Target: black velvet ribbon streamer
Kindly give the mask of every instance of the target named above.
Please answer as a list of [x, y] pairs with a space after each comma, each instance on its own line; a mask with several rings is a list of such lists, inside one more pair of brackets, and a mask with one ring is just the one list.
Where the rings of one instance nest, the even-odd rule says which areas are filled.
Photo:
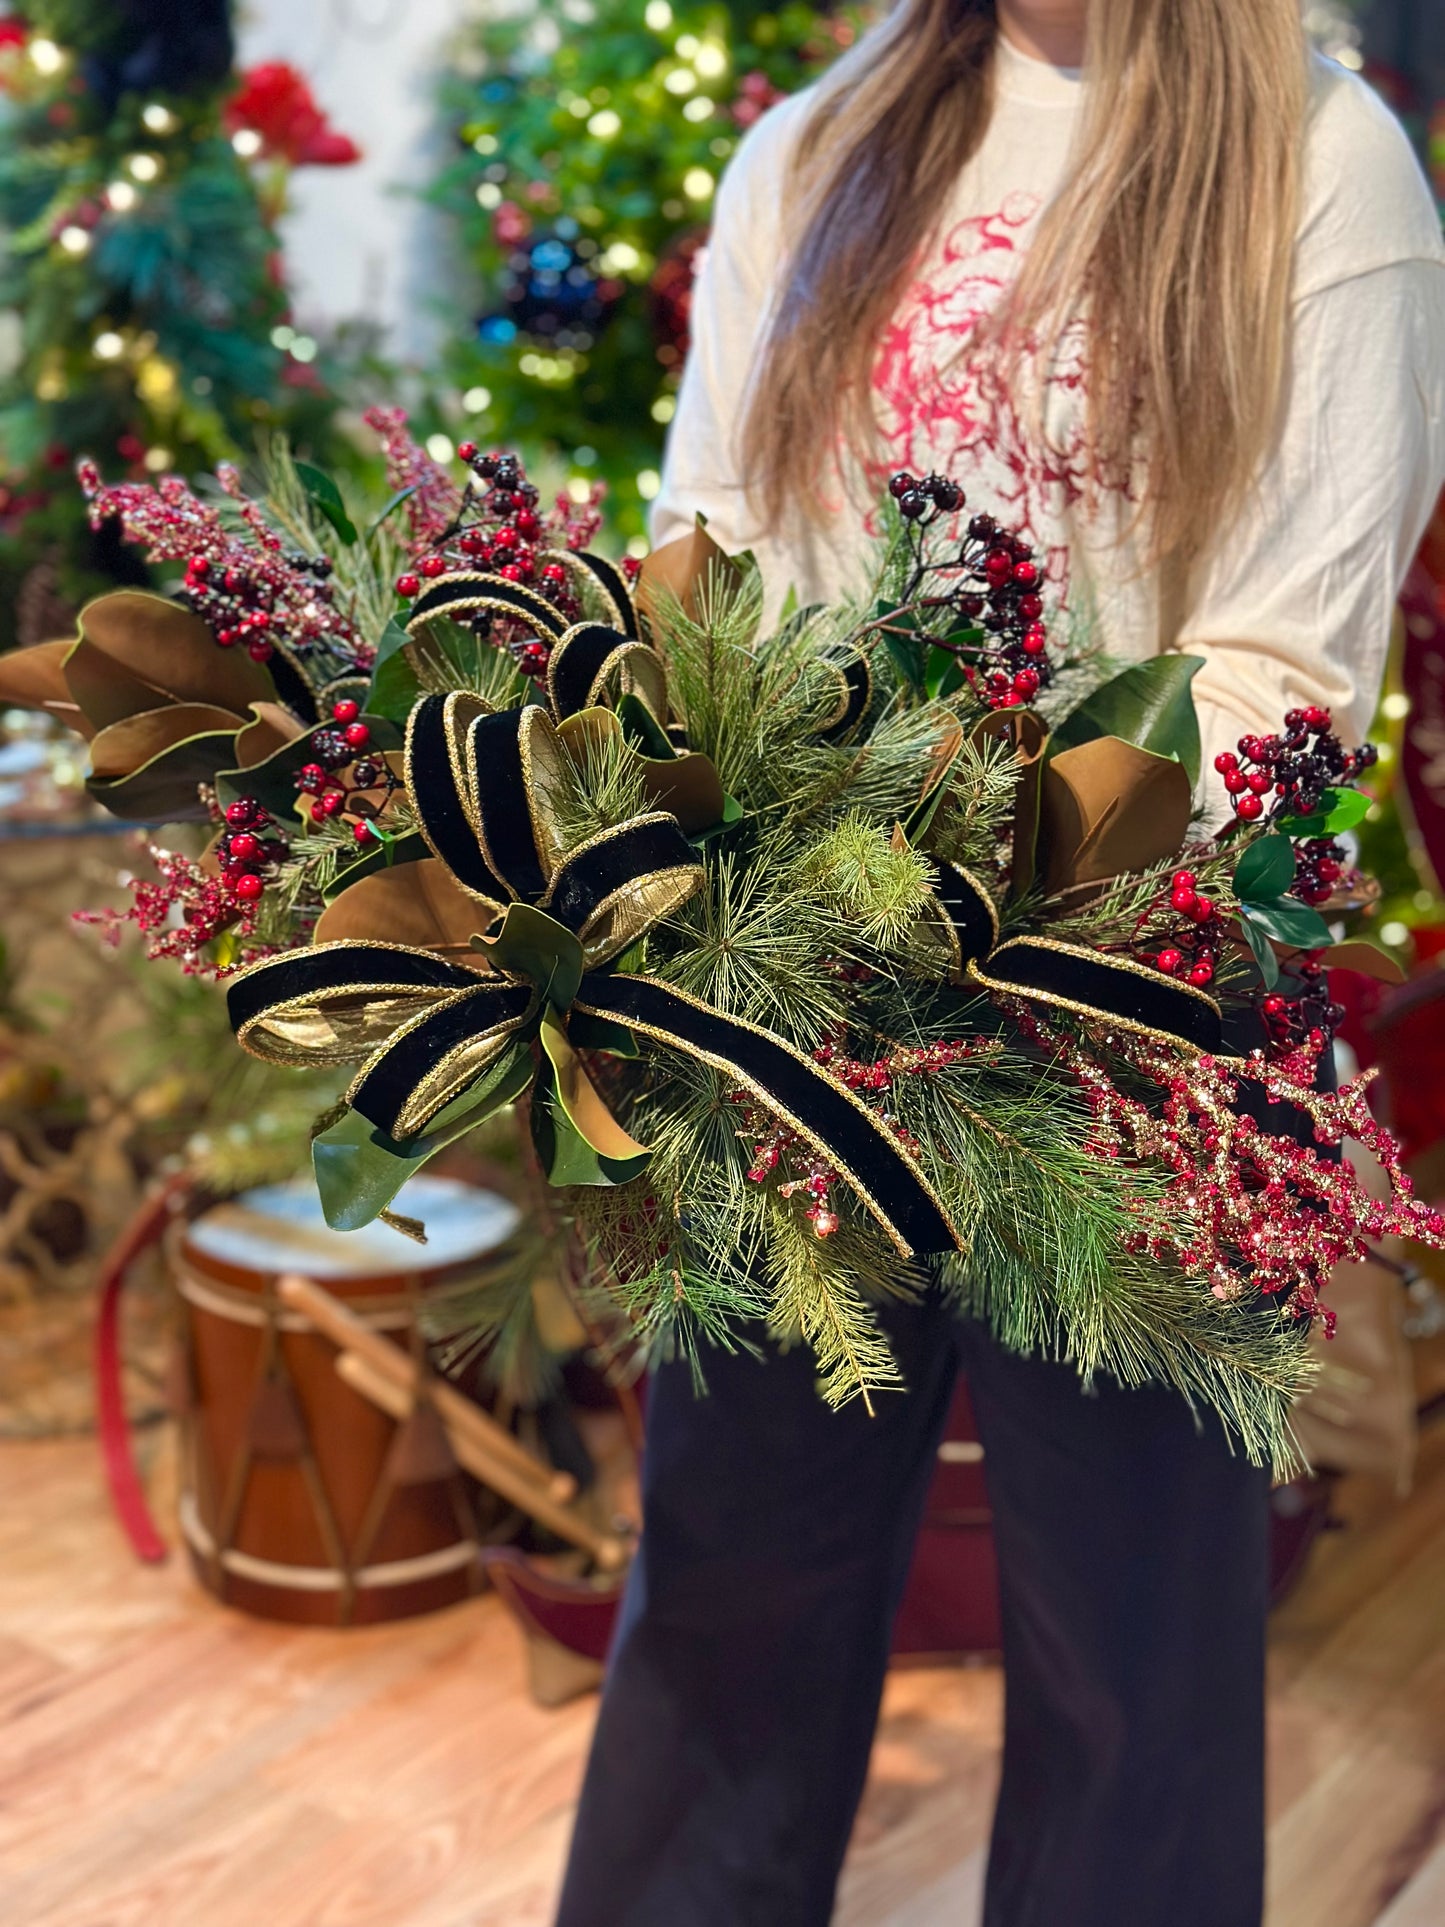
[[1202, 1052], [1218, 1054], [1223, 1048], [1220, 1006], [1200, 989], [1137, 963], [1045, 937], [1023, 936], [998, 941], [998, 918], [990, 897], [976, 879], [955, 866], [939, 863], [935, 899], [950, 923], [957, 947], [956, 974], [982, 986], [1109, 1021], [1133, 1031], [1184, 1043]]

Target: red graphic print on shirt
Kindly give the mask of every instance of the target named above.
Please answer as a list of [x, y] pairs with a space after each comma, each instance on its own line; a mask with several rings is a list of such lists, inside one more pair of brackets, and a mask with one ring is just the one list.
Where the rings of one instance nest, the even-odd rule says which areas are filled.
[[961, 483], [976, 501], [1033, 543], [1050, 578], [1061, 587], [1066, 583], [1066, 545], [1060, 537], [1059, 518], [1086, 492], [1089, 476], [1083, 437], [1085, 369], [1080, 331], [1068, 330], [1052, 360], [1047, 387], [1080, 397], [1074, 408], [1050, 406], [1049, 437], [1043, 443], [1026, 418], [1023, 404], [991, 351], [969, 352], [979, 321], [994, 310], [1017, 270], [1020, 252], [1042, 202], [1034, 194], [1016, 193], [995, 213], [966, 219], [950, 230], [923, 277], [912, 285], [883, 337], [873, 374], [885, 455], [869, 468], [875, 488], [900, 467], [918, 473], [938, 471]]

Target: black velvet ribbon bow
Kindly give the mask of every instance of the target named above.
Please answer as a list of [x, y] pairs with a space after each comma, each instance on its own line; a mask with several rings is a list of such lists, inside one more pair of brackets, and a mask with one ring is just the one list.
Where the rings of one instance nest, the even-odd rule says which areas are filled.
[[556, 1183], [615, 1183], [641, 1174], [649, 1154], [615, 1120], [577, 1055], [577, 1045], [633, 1053], [648, 1043], [707, 1062], [799, 1133], [852, 1188], [904, 1256], [948, 1249], [958, 1243], [941, 1202], [904, 1146], [850, 1089], [785, 1040], [647, 976], [619, 972], [616, 960], [702, 885], [704, 871], [675, 814], [645, 813], [562, 854], [556, 812], [567, 740], [541, 705], [494, 713], [463, 693], [419, 701], [409, 721], [406, 750], [407, 787], [424, 836], [457, 884], [477, 903], [479, 973], [428, 950], [384, 942], [326, 942], [253, 965], [230, 981], [227, 1006], [240, 1043], [255, 1055], [290, 1064], [363, 1061], [345, 1099], [403, 1161], [458, 1116], [473, 1124], [535, 1082], [532, 1113], [543, 1163]]

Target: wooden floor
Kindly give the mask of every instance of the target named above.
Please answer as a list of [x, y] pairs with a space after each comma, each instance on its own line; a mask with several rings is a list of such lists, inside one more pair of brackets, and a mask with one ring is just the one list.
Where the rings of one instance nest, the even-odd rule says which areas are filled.
[[[528, 1701], [518, 1638], [493, 1598], [400, 1626], [343, 1634], [285, 1630], [213, 1606], [179, 1562], [148, 1571], [133, 1563], [107, 1513], [89, 1439], [0, 1445], [0, 1919], [9, 1927], [528, 1927], [548, 1921], [594, 1711], [591, 1700], [546, 1713]], [[1271, 1927], [1440, 1927], [1445, 1902], [1445, 1420], [1426, 1433], [1419, 1483], [1402, 1504], [1360, 1485], [1342, 1494], [1351, 1526], [1321, 1544], [1305, 1584], [1274, 1621], [1272, 1665]], [[893, 1678], [837, 1917], [843, 1927], [974, 1927], [1003, 1701], [996, 1669], [899, 1673]], [[148, 1434], [154, 1481], [165, 1485], [166, 1436]]]

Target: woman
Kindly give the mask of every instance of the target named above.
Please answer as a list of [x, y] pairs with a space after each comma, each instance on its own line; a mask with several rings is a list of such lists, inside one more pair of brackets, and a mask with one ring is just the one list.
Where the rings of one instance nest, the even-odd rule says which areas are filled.
[[[722, 184], [653, 537], [663, 543], [703, 515], [725, 549], [754, 548], [773, 597], [829, 598], [856, 581], [866, 545], [859, 534], [891, 470], [943, 471], [1035, 544], [1062, 602], [1123, 658], [1182, 648], [1196, 655], [1207, 764], [1245, 730], [1272, 731], [1290, 706], [1321, 701], [1358, 737], [1373, 711], [1398, 583], [1445, 474], [1445, 266], [1435, 212], [1402, 134], [1361, 82], [1308, 54], [1293, 0], [904, 0], [825, 81], [761, 122]], [[651, 1393], [643, 1539], [612, 1662], [560, 1912], [562, 1927], [810, 1927], [826, 1921], [868, 1759], [894, 1614], [959, 1360], [965, 1367], [985, 1446], [1001, 1568], [1007, 1686], [1005, 1755], [984, 1907], [989, 1927], [1252, 1927], [1262, 1912], [1266, 1479], [1164, 1390], [1082, 1389], [1068, 1366], [1013, 1356], [932, 1302], [887, 1314], [910, 1388], [872, 1418], [818, 1401], [805, 1354], [709, 1357], [709, 1397], [695, 1400], [684, 1367], [664, 1367]]]

